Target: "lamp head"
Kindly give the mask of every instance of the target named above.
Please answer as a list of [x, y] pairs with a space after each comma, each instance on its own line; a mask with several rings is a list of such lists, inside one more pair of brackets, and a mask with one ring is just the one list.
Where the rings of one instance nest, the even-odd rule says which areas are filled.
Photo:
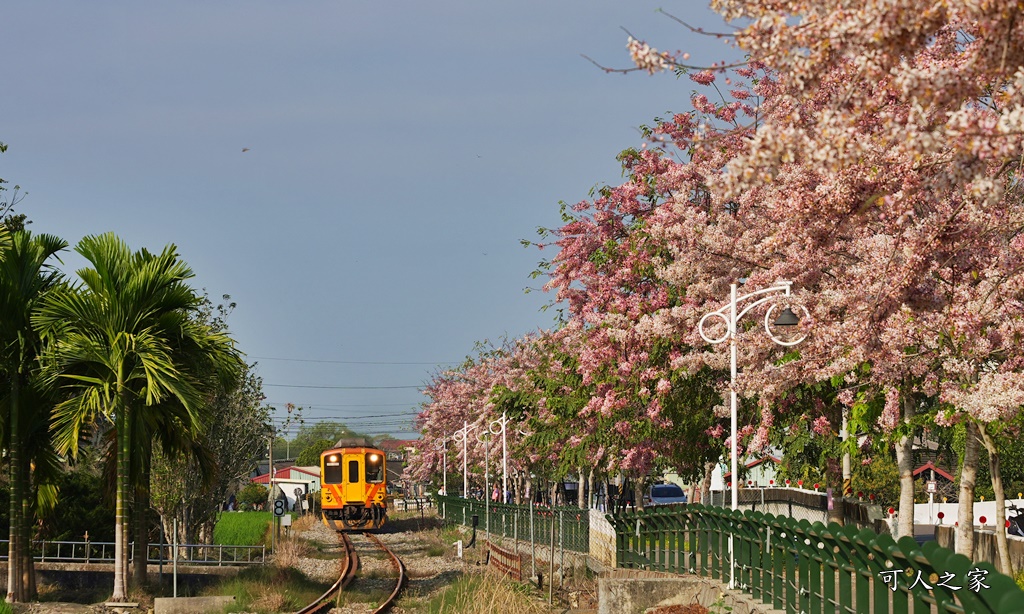
[[799, 319], [796, 314], [792, 311], [790, 307], [786, 307], [780, 314], [774, 323], [775, 326], [786, 327], [792, 327], [799, 324]]

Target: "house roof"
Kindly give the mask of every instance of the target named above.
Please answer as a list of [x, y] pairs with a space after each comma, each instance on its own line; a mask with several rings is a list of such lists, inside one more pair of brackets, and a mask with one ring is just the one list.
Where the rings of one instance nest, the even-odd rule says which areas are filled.
[[921, 473], [927, 470], [934, 470], [937, 474], [950, 481], [953, 482], [955, 481], [954, 477], [946, 471], [934, 465], [933, 461], [928, 461], [913, 471], [913, 476], [917, 476]]
[[378, 447], [386, 452], [393, 451], [400, 451], [407, 448], [414, 448], [418, 442], [418, 440], [407, 440], [390, 439], [379, 442]]
[[[768, 461], [777, 464], [781, 462], [781, 459], [770, 454], [766, 454], [760, 458], [746, 462], [745, 467], [748, 469], [755, 467]], [[723, 475], [727, 479], [732, 475], [731, 471]]]
[[[274, 473], [274, 480], [296, 479], [295, 473], [304, 474], [297, 477], [314, 477], [319, 478], [319, 468], [314, 466], [308, 467], [294, 466], [283, 468], [277, 468]], [[252, 478], [252, 482], [262, 484], [269, 484], [269, 473]]]

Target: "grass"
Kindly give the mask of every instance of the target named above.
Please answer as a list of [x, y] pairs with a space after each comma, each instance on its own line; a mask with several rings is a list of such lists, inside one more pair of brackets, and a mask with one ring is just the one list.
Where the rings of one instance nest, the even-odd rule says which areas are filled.
[[435, 595], [425, 605], [425, 612], [432, 614], [446, 614], [450, 612], [458, 612], [464, 614], [493, 614], [509, 612], [520, 614], [546, 614], [551, 611], [546, 603], [531, 594], [532, 588], [528, 585], [505, 581], [495, 575], [484, 573], [464, 576]]
[[265, 537], [269, 530], [273, 517], [272, 512], [233, 512], [222, 514], [215, 526], [213, 538], [215, 544], [245, 545], [259, 545], [265, 543]]
[[[272, 512], [266, 511], [262, 512], [238, 512], [222, 513], [214, 529], [213, 544], [236, 545], [270, 545], [269, 532], [273, 518]], [[294, 520], [296, 514], [291, 514]]]
[[233, 612], [255, 612], [261, 614], [272, 614], [284, 611], [295, 611], [311, 603], [324, 593], [330, 585], [311, 581], [296, 570], [271, 566], [250, 568], [203, 591], [203, 594], [218, 595], [235, 595], [235, 601], [228, 611]]

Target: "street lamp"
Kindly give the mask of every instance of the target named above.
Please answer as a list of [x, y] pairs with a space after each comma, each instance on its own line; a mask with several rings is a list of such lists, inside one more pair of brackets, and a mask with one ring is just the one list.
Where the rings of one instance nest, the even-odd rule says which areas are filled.
[[[736, 388], [737, 366], [737, 322], [751, 310], [772, 300], [774, 295], [790, 296], [792, 281], [778, 281], [774, 286], [737, 296], [738, 283], [731, 283], [730, 303], [717, 310], [706, 314], [699, 320], [698, 331], [702, 338], [709, 343], [716, 344], [728, 341], [730, 346], [730, 365], [731, 377], [730, 381], [731, 425], [731, 510], [738, 510], [738, 490], [737, 413], [738, 397]], [[777, 338], [772, 332], [769, 324], [776, 305], [772, 305], [765, 314], [764, 323], [765, 333], [777, 344], [783, 346], [794, 346], [805, 340], [806, 334], [790, 342]], [[726, 325], [727, 331], [722, 337], [710, 337], [704, 329], [709, 318], [720, 318]], [[775, 326], [792, 327], [800, 320], [788, 305], [774, 322]], [[731, 555], [730, 588], [735, 588], [735, 553], [733, 547], [733, 539], [730, 534], [730, 551]], [[808, 318], [810, 314], [804, 306], [798, 305]], [[739, 304], [746, 301], [751, 301], [739, 311]]]
[[442, 434], [442, 438], [439, 442], [435, 442], [435, 449], [440, 450], [442, 454], [443, 485], [442, 490], [444, 496], [448, 496], [447, 485], [447, 445], [446, 447], [447, 437]]
[[508, 419], [507, 418], [507, 412], [503, 412], [501, 418], [491, 422], [489, 426], [489, 430], [491, 434], [496, 435], [500, 433], [502, 440], [502, 487], [501, 502], [505, 503], [508, 495], [507, 468], [507, 445], [506, 432]]
[[484, 487], [483, 500], [485, 508], [485, 530], [486, 540], [489, 544], [489, 515], [490, 507], [492, 502], [488, 501], [490, 484], [489, 483], [489, 451], [491, 434], [489, 430], [477, 433], [476, 437], [480, 443], [484, 445], [485, 456], [484, 469]]
[[453, 438], [456, 442], [461, 441], [463, 445], [463, 467], [464, 479], [463, 498], [468, 498], [468, 452], [467, 447], [468, 433], [472, 430], [476, 428], [476, 425], [470, 426], [467, 421], [464, 421], [464, 427], [453, 434]]

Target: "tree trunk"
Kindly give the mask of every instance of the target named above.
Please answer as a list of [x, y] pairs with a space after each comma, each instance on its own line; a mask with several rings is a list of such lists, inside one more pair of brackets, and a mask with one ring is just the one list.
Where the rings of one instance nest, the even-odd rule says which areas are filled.
[[594, 493], [595, 481], [595, 470], [592, 466], [589, 471], [587, 482], [587, 494], [586, 505], [589, 510], [596, 502], [596, 498]]
[[974, 502], [978, 460], [980, 451], [976, 425], [972, 420], [968, 419], [965, 424], [966, 431], [964, 456], [960, 474], [960, 485], [955, 550], [957, 554], [962, 554], [972, 560], [974, 559]]
[[[127, 485], [127, 440], [125, 409], [123, 404], [116, 417], [117, 475], [115, 505], [115, 555], [113, 589], [111, 601], [116, 602], [127, 602], [126, 565], [127, 551], [125, 517], [125, 504]], [[122, 392], [122, 402], [124, 401]]]
[[643, 501], [644, 495], [645, 480], [638, 478], [634, 483], [634, 498], [635, 506], [637, 511], [644, 511], [644, 505]]
[[716, 469], [717, 465], [714, 461], [705, 463], [704, 479], [701, 486], [700, 495], [700, 503], [704, 505], [709, 505], [713, 502], [710, 501], [710, 488], [713, 475], [713, 471]]
[[150, 491], [149, 487], [150, 473], [150, 465], [147, 458], [143, 455], [139, 468], [140, 482], [138, 486], [133, 516], [134, 536], [133, 563], [133, 581], [136, 586], [144, 586], [147, 582], [147, 571], [149, 536], [149, 519]]
[[[31, 487], [31, 462], [23, 462], [20, 472], [23, 497], [21, 503], [21, 535], [20, 540], [22, 560], [20, 565], [21, 581], [20, 589], [22, 601], [31, 601], [36, 599], [36, 593], [34, 571], [34, 564], [32, 556], [31, 540], [34, 515], [33, 506], [34, 494]], [[24, 438], [20, 439], [24, 442]]]
[[[897, 539], [906, 536], [913, 536], [914, 522], [913, 437], [910, 432], [899, 439], [895, 449], [900, 482], [900, 493], [898, 511]], [[903, 410], [904, 426], [908, 426], [915, 414], [915, 404], [911, 394], [906, 393], [903, 399]]]
[[577, 507], [582, 510], [587, 509], [587, 502], [585, 485], [586, 485], [583, 467], [579, 467], [579, 478], [577, 492]]
[[22, 526], [21, 505], [24, 495], [20, 468], [21, 464], [20, 409], [20, 376], [16, 371], [11, 381], [10, 420], [10, 435], [9, 466], [11, 485], [9, 511], [10, 515], [7, 596], [7, 602], [23, 602], [24, 596], [21, 588], [22, 540]]
[[1010, 558], [1006, 531], [1005, 496], [1001, 473], [999, 452], [995, 442], [987, 430], [987, 425], [979, 425], [978, 429], [982, 443], [988, 452], [991, 478], [995, 496], [995, 531], [999, 569], [1003, 573], [1013, 577], [1014, 573]]

